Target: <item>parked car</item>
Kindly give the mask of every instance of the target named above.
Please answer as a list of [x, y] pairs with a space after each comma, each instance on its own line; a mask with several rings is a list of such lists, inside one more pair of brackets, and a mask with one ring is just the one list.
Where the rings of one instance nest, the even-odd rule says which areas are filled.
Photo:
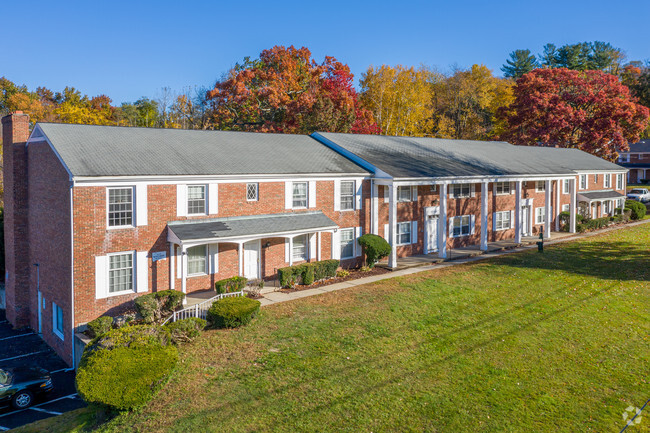
[[627, 198], [631, 200], [635, 200], [644, 203], [650, 201], [650, 191], [646, 188], [634, 188], [627, 193]]
[[41, 368], [27, 367], [21, 367], [17, 368], [0, 368], [0, 404], [11, 404], [18, 409], [23, 409], [32, 405], [35, 397], [52, 391], [53, 387], [51, 377], [47, 371]]

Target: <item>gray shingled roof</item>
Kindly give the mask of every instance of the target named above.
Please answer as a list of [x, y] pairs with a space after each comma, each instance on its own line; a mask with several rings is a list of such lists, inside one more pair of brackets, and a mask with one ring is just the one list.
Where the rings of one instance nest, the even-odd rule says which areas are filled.
[[301, 174], [368, 174], [365, 170], [344, 157], [305, 135], [271, 134], [219, 131], [206, 131], [64, 124], [37, 123], [57, 151], [73, 176], [189, 175]]
[[325, 144], [329, 141], [352, 153], [395, 178], [489, 176], [560, 174], [569, 174], [577, 170], [621, 170], [621, 167], [589, 154], [575, 149], [563, 149], [544, 147], [515, 146], [505, 142], [489, 141], [476, 141], [409, 137], [380, 136], [336, 133], [316, 133], [311, 135], [317, 139], [323, 136]]
[[209, 239], [220, 240], [218, 239], [257, 235], [274, 234], [301, 231], [335, 229], [338, 225], [320, 211], [313, 212], [290, 213], [254, 216], [230, 217], [188, 222], [184, 221], [168, 222], [168, 228], [182, 241], [187, 241]]
[[609, 191], [603, 191], [585, 192], [581, 192], [577, 194], [591, 200], [612, 199], [616, 199], [625, 197], [625, 195], [620, 193], [616, 191], [611, 190]]
[[650, 152], [650, 139], [643, 139], [645, 140], [640, 140], [639, 142], [631, 144], [629, 144], [629, 150], [626, 152]]

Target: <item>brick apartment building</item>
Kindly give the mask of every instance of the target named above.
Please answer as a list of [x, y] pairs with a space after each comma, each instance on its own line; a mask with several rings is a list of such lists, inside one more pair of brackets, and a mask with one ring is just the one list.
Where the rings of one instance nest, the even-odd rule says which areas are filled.
[[37, 123], [29, 134], [29, 118], [19, 112], [2, 118], [4, 151], [6, 287], [7, 318], [14, 326], [31, 326], [71, 365], [74, 358], [74, 333], [87, 322], [104, 314], [115, 315], [128, 308], [135, 297], [152, 291], [175, 289], [188, 293], [211, 289], [214, 281], [240, 274], [252, 279], [273, 278], [278, 268], [303, 262], [337, 258], [343, 267], [359, 266], [362, 252], [356, 240], [365, 232], [386, 237], [394, 247], [388, 263], [394, 267], [400, 257], [427, 253], [445, 257], [449, 248], [473, 244], [485, 249], [490, 242], [544, 233], [546, 237], [560, 228], [559, 212], [571, 211], [570, 230], [574, 231], [577, 211], [595, 217], [611, 214], [623, 205], [626, 169], [578, 150], [513, 146], [507, 143], [323, 133], [309, 136]]
[[633, 184], [646, 183], [650, 182], [650, 139], [646, 139], [629, 145], [629, 149], [624, 152], [619, 152], [619, 156], [618, 163], [629, 170], [627, 177], [628, 184]]

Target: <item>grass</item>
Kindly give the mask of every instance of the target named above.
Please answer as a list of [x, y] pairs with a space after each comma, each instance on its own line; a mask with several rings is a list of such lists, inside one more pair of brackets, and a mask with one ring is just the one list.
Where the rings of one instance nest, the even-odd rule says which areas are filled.
[[[159, 431], [182, 432], [314, 431], [375, 432], [416, 431], [439, 432], [618, 432], [623, 427], [622, 412], [631, 405], [640, 407], [650, 396], [650, 340], [650, 225], [645, 224], [546, 248], [543, 254], [532, 251], [390, 280], [264, 308], [260, 316], [244, 329], [205, 332], [197, 341], [181, 349], [179, 365], [170, 382], [152, 402], [138, 412], [121, 414], [100, 428], [104, 432]], [[650, 431], [650, 415], [629, 432]]]

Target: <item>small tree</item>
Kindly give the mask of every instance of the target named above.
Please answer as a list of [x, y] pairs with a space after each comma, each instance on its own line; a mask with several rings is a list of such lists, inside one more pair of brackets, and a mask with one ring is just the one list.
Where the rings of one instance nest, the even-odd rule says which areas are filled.
[[388, 256], [391, 251], [391, 246], [387, 241], [378, 235], [370, 234], [365, 234], [359, 238], [359, 243], [362, 247], [366, 258], [366, 264], [372, 269], [378, 261]]

